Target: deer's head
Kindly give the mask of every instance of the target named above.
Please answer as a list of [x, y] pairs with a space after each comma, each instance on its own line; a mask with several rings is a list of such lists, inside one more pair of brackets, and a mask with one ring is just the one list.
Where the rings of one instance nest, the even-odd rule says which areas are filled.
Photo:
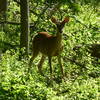
[[59, 21], [55, 19], [57, 18], [52, 17], [51, 20], [56, 26], [59, 33], [60, 32], [61, 33], [63, 28], [66, 22], [67, 24], [69, 21], [69, 17], [65, 17], [63, 21]]

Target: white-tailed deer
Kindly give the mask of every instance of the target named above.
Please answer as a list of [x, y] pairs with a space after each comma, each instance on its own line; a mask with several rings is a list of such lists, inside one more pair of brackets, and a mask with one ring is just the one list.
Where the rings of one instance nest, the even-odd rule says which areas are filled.
[[40, 61], [38, 65], [38, 69], [41, 74], [42, 72], [42, 70], [41, 69], [46, 56], [48, 57], [49, 64], [50, 68], [50, 72], [52, 76], [52, 70], [51, 59], [53, 56], [57, 56], [58, 57], [58, 61], [61, 69], [62, 74], [64, 77], [63, 66], [62, 68], [61, 58], [60, 54], [62, 49], [62, 30], [64, 27], [65, 23], [69, 22], [69, 17], [65, 17], [63, 21], [61, 21], [61, 22], [57, 20], [53, 17], [52, 16], [51, 21], [56, 25], [57, 29], [56, 29], [57, 31], [56, 36], [51, 35], [47, 32], [39, 32], [34, 38], [32, 44], [33, 48], [32, 46], [32, 56], [30, 60], [29, 67], [31, 66], [32, 62], [39, 53], [39, 52], [42, 53], [42, 56]]

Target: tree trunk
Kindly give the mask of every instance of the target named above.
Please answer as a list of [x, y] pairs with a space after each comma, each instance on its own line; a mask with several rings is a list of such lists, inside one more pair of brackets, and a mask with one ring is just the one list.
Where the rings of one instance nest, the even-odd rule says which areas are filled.
[[25, 55], [28, 55], [29, 51], [29, 0], [20, 0], [20, 4], [21, 16], [21, 29], [20, 42], [20, 46], [21, 48], [25, 47]]
[[[6, 13], [8, 4], [7, 0], [0, 0], [0, 20], [6, 21], [7, 17], [7, 14]], [[0, 26], [2, 30], [2, 31], [7, 32], [5, 31], [6, 29], [6, 24], [5, 23]]]
[[0, 14], [3, 13], [5, 13], [7, 9], [7, 0], [0, 0]]

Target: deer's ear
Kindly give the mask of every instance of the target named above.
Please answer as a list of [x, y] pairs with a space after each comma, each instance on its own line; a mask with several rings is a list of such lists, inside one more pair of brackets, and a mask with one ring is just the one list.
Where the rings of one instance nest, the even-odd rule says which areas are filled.
[[52, 16], [51, 21], [56, 24], [57, 22], [56, 18], [54, 16], [53, 18]]
[[63, 23], [65, 23], [69, 22], [69, 17], [65, 17], [63, 21]]

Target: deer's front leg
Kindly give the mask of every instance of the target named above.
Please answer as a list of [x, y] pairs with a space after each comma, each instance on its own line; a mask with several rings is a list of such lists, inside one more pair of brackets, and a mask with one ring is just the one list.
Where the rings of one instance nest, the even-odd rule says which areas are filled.
[[59, 55], [57, 56], [60, 67], [62, 75], [63, 78], [64, 76], [64, 72], [61, 60], [61, 55]]
[[38, 69], [41, 75], [42, 74], [43, 76], [42, 70], [42, 66], [46, 57], [45, 55], [42, 55], [40, 62], [38, 64]]
[[49, 56], [48, 57], [50, 69], [51, 79], [52, 77], [52, 69], [51, 58], [53, 57]]

